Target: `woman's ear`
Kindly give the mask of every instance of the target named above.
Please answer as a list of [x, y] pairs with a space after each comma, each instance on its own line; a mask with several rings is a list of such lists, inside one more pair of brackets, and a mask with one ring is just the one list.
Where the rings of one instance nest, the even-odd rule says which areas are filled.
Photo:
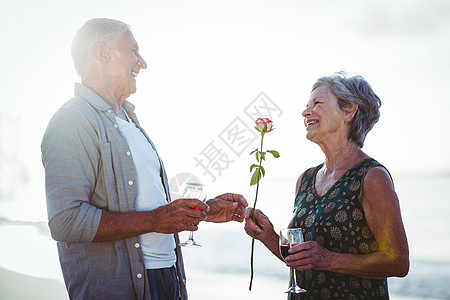
[[95, 44], [94, 49], [94, 58], [100, 62], [103, 63], [108, 63], [110, 59], [109, 47], [103, 42], [99, 42]]
[[347, 106], [342, 110], [344, 110], [344, 114], [347, 121], [351, 121], [354, 117], [358, 109], [358, 104], [351, 104]]

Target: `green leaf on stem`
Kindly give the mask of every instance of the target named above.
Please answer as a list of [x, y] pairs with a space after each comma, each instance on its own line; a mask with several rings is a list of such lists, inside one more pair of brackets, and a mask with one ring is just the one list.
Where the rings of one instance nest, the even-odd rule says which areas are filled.
[[250, 186], [254, 185], [258, 183], [261, 177], [259, 168], [257, 168], [253, 174], [251, 178]]
[[252, 171], [255, 167], [258, 168], [258, 165], [257, 164], [253, 164], [250, 168], [250, 172], [252, 172]]
[[260, 165], [260, 170], [262, 173], [262, 177], [266, 176], [265, 175], [265, 170], [262, 165], [261, 167]]
[[269, 150], [265, 151], [268, 152], [272, 154], [275, 158], [279, 158], [280, 156], [280, 154], [275, 150]]
[[265, 156], [266, 152], [262, 152], [261, 155], [262, 160], [265, 160]]
[[250, 154], [251, 155], [253, 155], [256, 151], [257, 153], [258, 149], [253, 150]]

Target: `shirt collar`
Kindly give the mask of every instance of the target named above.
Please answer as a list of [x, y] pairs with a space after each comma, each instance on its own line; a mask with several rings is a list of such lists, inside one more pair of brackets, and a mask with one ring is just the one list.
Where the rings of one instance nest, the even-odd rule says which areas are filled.
[[[102, 111], [106, 111], [112, 107], [101, 97], [91, 89], [85, 85], [79, 83], [75, 83], [74, 91], [76, 96], [83, 98], [95, 108]], [[125, 100], [122, 106], [131, 117], [135, 115], [134, 111], [136, 107], [131, 103]]]

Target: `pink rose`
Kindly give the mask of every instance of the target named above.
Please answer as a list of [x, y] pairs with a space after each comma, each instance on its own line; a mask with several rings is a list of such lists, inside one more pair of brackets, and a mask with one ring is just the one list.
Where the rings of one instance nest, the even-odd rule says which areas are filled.
[[256, 124], [255, 128], [260, 132], [265, 132], [263, 133], [269, 132], [273, 130], [273, 122], [268, 118], [258, 118], [255, 123], [257, 123]]
[[[258, 118], [255, 122], [255, 129], [261, 133], [261, 142], [260, 147], [251, 152], [250, 155], [256, 154], [255, 155], [258, 164], [252, 164], [250, 167], [250, 172], [253, 172], [250, 182], [250, 186], [257, 185], [255, 199], [251, 215], [251, 217], [255, 223], [256, 221], [254, 213], [256, 207], [258, 196], [259, 186], [260, 180], [264, 177], [266, 172], [262, 164], [263, 160], [265, 160], [266, 154], [270, 153], [276, 158], [280, 157], [279, 153], [275, 150], [269, 150], [263, 151], [263, 142], [265, 133], [270, 132], [274, 129], [273, 122], [268, 118]], [[251, 291], [254, 274], [253, 262], [254, 254], [255, 232], [252, 237], [250, 265], [251, 265], [251, 273], [249, 289]]]

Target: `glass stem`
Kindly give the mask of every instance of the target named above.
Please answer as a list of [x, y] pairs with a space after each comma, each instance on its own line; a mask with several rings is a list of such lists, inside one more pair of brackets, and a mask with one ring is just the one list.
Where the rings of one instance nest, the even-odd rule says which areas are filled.
[[291, 268], [291, 269], [293, 273], [293, 281], [294, 281], [292, 285], [294, 287], [299, 286], [297, 285], [296, 270], [293, 268]]
[[189, 236], [189, 240], [194, 241], [193, 238], [193, 231], [191, 231]]

